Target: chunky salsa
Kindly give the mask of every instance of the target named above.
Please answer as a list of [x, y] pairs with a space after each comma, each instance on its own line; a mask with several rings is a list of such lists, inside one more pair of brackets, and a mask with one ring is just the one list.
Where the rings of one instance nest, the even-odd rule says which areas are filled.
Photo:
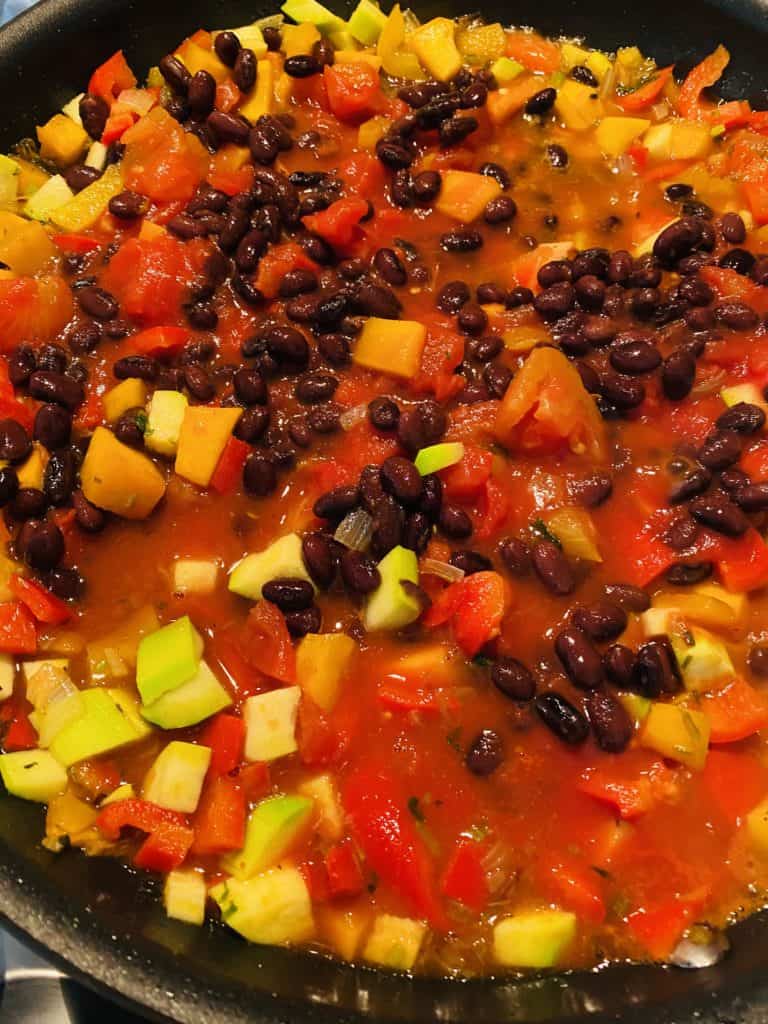
[[659, 67], [632, 45], [612, 53], [472, 19], [431, 19], [363, 0], [345, 21], [314, 0], [287, 0], [282, 14], [234, 30], [195, 32], [139, 81], [121, 51], [96, 68], [83, 92], [0, 161], [0, 775], [9, 794], [47, 805], [44, 846], [120, 857], [163, 878], [166, 913], [195, 926], [212, 916], [254, 943], [297, 944], [390, 968], [467, 975], [510, 969], [582, 966], [625, 958], [704, 964], [723, 954], [725, 925], [764, 903], [768, 886], [768, 550], [764, 537], [768, 499], [768, 113], [710, 95], [730, 60], [722, 45], [686, 74]]

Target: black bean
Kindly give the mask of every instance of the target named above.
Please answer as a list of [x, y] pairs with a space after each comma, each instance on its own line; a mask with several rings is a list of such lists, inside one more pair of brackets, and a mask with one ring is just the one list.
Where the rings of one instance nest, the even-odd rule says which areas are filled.
[[371, 541], [371, 551], [376, 558], [381, 558], [401, 542], [405, 524], [403, 510], [393, 502], [382, 501], [373, 508], [373, 531]]
[[0, 467], [0, 507], [4, 507], [15, 498], [18, 492], [19, 488], [18, 478], [15, 470], [11, 467]]
[[532, 554], [529, 545], [519, 538], [509, 537], [500, 542], [498, 550], [505, 567], [513, 576], [522, 577], [530, 573], [532, 565]]
[[415, 453], [420, 449], [436, 443], [441, 440], [447, 428], [447, 418], [445, 412], [438, 403], [431, 400], [426, 400], [402, 413], [398, 424], [398, 438], [403, 447], [411, 453]]
[[109, 105], [99, 96], [88, 93], [81, 98], [79, 104], [79, 113], [84, 128], [91, 138], [97, 140], [101, 139], [110, 111]]
[[226, 30], [216, 34], [214, 41], [214, 50], [219, 59], [228, 67], [232, 68], [241, 49], [241, 45], [236, 33]]
[[22, 425], [13, 419], [1, 419], [0, 424], [0, 459], [15, 463], [19, 463], [25, 460], [32, 450], [32, 442], [30, 436]]
[[492, 570], [493, 565], [490, 559], [478, 552], [466, 549], [462, 550], [454, 551], [449, 558], [449, 563], [455, 567], [460, 569], [464, 572], [466, 576], [481, 572]]
[[768, 646], [761, 643], [751, 645], [747, 658], [747, 664], [752, 674], [762, 679], [768, 677]]
[[572, 493], [582, 504], [589, 508], [597, 507], [605, 502], [611, 495], [613, 488], [612, 476], [605, 472], [597, 472], [588, 477], [576, 482], [572, 488]]
[[685, 322], [692, 332], [702, 332], [709, 331], [714, 325], [714, 314], [712, 310], [708, 308], [694, 308], [688, 310], [685, 315]]
[[750, 484], [750, 480], [747, 474], [738, 469], [729, 468], [721, 472], [720, 477], [720, 486], [725, 490], [731, 492], [736, 492], [741, 488]]
[[252, 454], [246, 460], [243, 472], [243, 486], [246, 492], [254, 496], [261, 497], [269, 495], [277, 485], [277, 476], [274, 464], [268, 459], [260, 455]]
[[262, 438], [268, 426], [270, 418], [269, 410], [263, 406], [258, 405], [246, 409], [236, 425], [234, 431], [235, 437], [252, 445]]
[[467, 346], [468, 352], [474, 359], [481, 363], [487, 363], [492, 360], [501, 353], [504, 347], [503, 339], [497, 335], [485, 335], [476, 339], [470, 339]]
[[436, 96], [447, 90], [447, 86], [435, 81], [424, 81], [403, 86], [399, 89], [397, 95], [401, 99], [413, 108], [419, 108], [425, 105]]
[[311, 408], [307, 415], [307, 420], [313, 431], [324, 435], [334, 433], [340, 429], [341, 408], [333, 402], [328, 402]]
[[472, 774], [482, 777], [490, 776], [504, 761], [504, 747], [500, 736], [494, 729], [484, 729], [471, 741], [465, 756], [465, 763], [467, 768]]
[[425, 514], [430, 521], [436, 521], [439, 515], [440, 508], [442, 501], [442, 482], [438, 476], [431, 474], [424, 477], [422, 481], [422, 494], [419, 505], [419, 510]]
[[596, 89], [599, 85], [598, 80], [590, 68], [582, 65], [576, 65], [569, 71], [569, 76], [580, 83]]
[[569, 562], [559, 547], [550, 540], [540, 540], [533, 545], [532, 552], [532, 564], [537, 574], [546, 587], [554, 594], [561, 596], [567, 595], [575, 589], [576, 581]]
[[78, 193], [100, 178], [102, 172], [94, 168], [84, 164], [75, 164], [68, 168], [63, 175], [68, 186], [73, 192]]
[[159, 63], [159, 70], [171, 90], [181, 96], [186, 97], [192, 77], [190, 73], [183, 63], [178, 58], [171, 54], [163, 57]]
[[49, 521], [37, 519], [28, 519], [20, 529], [17, 540], [20, 551], [24, 559], [31, 568], [43, 571], [53, 569], [61, 560], [64, 554], [65, 546], [63, 534], [56, 524]]
[[195, 364], [191, 364], [184, 367], [184, 380], [186, 388], [197, 401], [204, 402], [210, 401], [215, 395], [215, 387], [208, 372], [201, 366]]
[[274, 604], [283, 612], [304, 610], [312, 604], [314, 596], [314, 589], [311, 583], [301, 578], [279, 577], [271, 580], [264, 584], [262, 590], [263, 596]]
[[458, 313], [462, 306], [470, 300], [471, 294], [469, 287], [465, 282], [458, 280], [446, 283], [439, 292], [437, 299], [437, 306], [444, 312], [450, 314]]
[[701, 467], [697, 467], [686, 474], [683, 479], [673, 486], [669, 496], [669, 504], [678, 504], [703, 493], [710, 485], [712, 477], [709, 471]]
[[629, 688], [645, 697], [655, 698], [664, 693], [672, 693], [679, 689], [678, 672], [671, 649], [662, 639], [651, 639], [638, 648]]
[[757, 313], [748, 305], [737, 300], [728, 300], [717, 305], [714, 310], [715, 318], [728, 328], [735, 330], [751, 330], [757, 326], [760, 319]]
[[158, 374], [158, 361], [149, 356], [136, 355], [122, 357], [113, 366], [113, 374], [117, 379], [122, 380], [136, 378], [146, 381], [154, 381]]
[[371, 423], [376, 429], [389, 432], [396, 429], [400, 418], [400, 409], [392, 399], [382, 396], [372, 399], [368, 406], [368, 417]]
[[440, 192], [442, 181], [440, 173], [436, 171], [423, 171], [413, 177], [411, 184], [411, 189], [414, 199], [418, 202], [425, 203], [430, 202], [436, 198]]
[[666, 544], [676, 550], [682, 550], [692, 546], [698, 535], [698, 527], [693, 519], [686, 513], [672, 522], [665, 531], [663, 535], [663, 539]]
[[410, 172], [406, 167], [395, 170], [390, 183], [389, 196], [392, 203], [396, 206], [405, 209], [412, 206], [415, 199]]
[[265, 334], [267, 350], [272, 357], [283, 367], [291, 366], [299, 370], [306, 366], [309, 359], [309, 345], [304, 335], [296, 329], [287, 325], [279, 325], [271, 328]]
[[146, 202], [143, 197], [134, 192], [126, 190], [111, 198], [108, 205], [109, 212], [114, 216], [121, 220], [129, 220], [134, 219], [140, 216], [144, 213], [146, 206]]
[[251, 128], [249, 122], [243, 117], [237, 114], [214, 111], [208, 117], [206, 123], [212, 130], [219, 141], [223, 143], [231, 143], [241, 146], [247, 145]]
[[322, 617], [320, 609], [314, 604], [307, 608], [300, 611], [294, 611], [285, 613], [286, 626], [291, 636], [295, 638], [301, 638], [310, 633], [319, 633], [321, 629]]
[[742, 275], [748, 275], [755, 263], [755, 257], [749, 252], [742, 248], [734, 248], [725, 253], [718, 261], [718, 266], [732, 270]]
[[347, 550], [341, 555], [340, 570], [342, 579], [346, 587], [355, 594], [364, 595], [370, 593], [378, 587], [381, 581], [381, 577], [375, 561], [371, 556], [359, 551]]
[[77, 465], [71, 449], [62, 449], [51, 454], [44, 472], [43, 491], [49, 503], [53, 506], [60, 506], [66, 504], [75, 486], [77, 474]]
[[618, 372], [628, 374], [644, 374], [654, 371], [661, 363], [661, 356], [657, 348], [650, 342], [642, 338], [637, 338], [621, 342], [622, 335], [618, 335], [615, 345], [611, 349], [609, 357], [611, 364]]
[[[238, 51], [233, 68], [232, 77], [237, 87], [244, 93], [249, 93], [255, 85], [257, 76], [257, 64], [254, 51], [248, 48], [242, 48]], [[286, 60], [285, 65], [286, 73], [291, 74]]]
[[465, 304], [459, 312], [457, 318], [457, 324], [459, 328], [463, 333], [473, 335], [479, 335], [486, 329], [488, 322], [488, 316], [481, 306], [471, 301]]
[[647, 610], [651, 604], [649, 596], [642, 588], [629, 584], [618, 583], [605, 585], [605, 592], [608, 599], [617, 603], [628, 612], [641, 613]]
[[331, 521], [339, 521], [359, 504], [360, 494], [358, 487], [346, 485], [331, 490], [320, 496], [315, 502], [313, 508], [314, 513], [318, 518], [327, 519]]
[[30, 376], [37, 367], [37, 359], [34, 349], [27, 344], [21, 344], [14, 351], [8, 359], [8, 372], [9, 378], [14, 387], [22, 387], [27, 384]]
[[739, 507], [723, 495], [711, 494], [696, 498], [689, 503], [689, 510], [696, 520], [710, 529], [730, 537], [740, 536], [749, 528], [749, 522]]
[[407, 283], [407, 272], [397, 253], [392, 248], [381, 248], [374, 254], [373, 263], [375, 268], [388, 285], [399, 286]]
[[553, 88], [547, 87], [534, 94], [526, 103], [524, 108], [524, 112], [529, 115], [543, 115], [549, 112], [553, 107], [557, 97], [557, 91]]
[[611, 640], [619, 636], [627, 626], [627, 615], [625, 611], [618, 603], [608, 600], [599, 600], [587, 606], [576, 608], [572, 614], [573, 625], [595, 640]]
[[555, 639], [555, 650], [567, 675], [577, 687], [588, 690], [597, 688], [602, 681], [603, 675], [600, 656], [585, 632], [578, 628], [568, 627], [558, 633]]
[[466, 227], [462, 228], [455, 228], [450, 231], [446, 232], [440, 236], [440, 246], [447, 252], [454, 252], [463, 253], [475, 251], [482, 247], [483, 243], [482, 235], [478, 231]]
[[765, 425], [766, 417], [764, 410], [759, 406], [745, 402], [739, 402], [728, 409], [716, 419], [716, 428], [727, 431], [735, 431], [741, 434], [747, 435], [757, 432]]
[[502, 195], [490, 200], [487, 204], [484, 211], [484, 221], [490, 225], [494, 225], [506, 223], [513, 219], [517, 213], [517, 205], [511, 197]]
[[733, 493], [733, 499], [742, 510], [748, 513], [764, 512], [768, 507], [768, 483], [747, 483], [738, 487]]
[[634, 652], [629, 648], [620, 644], [614, 644], [605, 651], [602, 658], [605, 675], [612, 683], [620, 689], [629, 689], [632, 683], [636, 660]]
[[653, 248], [653, 256], [666, 267], [672, 267], [681, 259], [690, 255], [694, 248], [701, 242], [702, 230], [699, 222], [691, 217], [687, 217], [677, 221], [665, 228], [655, 240]]
[[607, 692], [592, 692], [586, 698], [585, 707], [597, 744], [601, 749], [609, 753], [619, 753], [627, 747], [632, 737], [634, 729], [632, 720], [622, 705]]
[[513, 375], [512, 371], [507, 367], [499, 363], [490, 363], [484, 368], [482, 376], [490, 397], [499, 399], [503, 397], [512, 379]]
[[317, 58], [311, 55], [299, 54], [286, 59], [283, 68], [286, 74], [294, 78], [304, 78], [312, 76], [318, 73], [322, 70], [321, 65]]
[[563, 316], [573, 308], [575, 301], [575, 290], [569, 282], [560, 282], [541, 291], [534, 299], [534, 307], [541, 316], [547, 319], [555, 319]]
[[314, 320], [319, 326], [328, 328], [337, 325], [347, 310], [348, 298], [345, 291], [341, 290], [318, 295], [314, 311]]
[[406, 506], [411, 507], [416, 506], [420, 499], [422, 491], [422, 477], [411, 460], [398, 456], [390, 456], [383, 464], [381, 468], [381, 481], [384, 490], [394, 496], [397, 501]]
[[567, 167], [569, 162], [568, 154], [564, 147], [558, 144], [549, 144], [546, 148], [546, 152], [547, 158], [551, 166], [555, 168], [562, 169]]
[[739, 460], [741, 452], [741, 441], [739, 435], [733, 430], [715, 430], [707, 438], [697, 453], [698, 460], [703, 466], [712, 471], [718, 471], [732, 465]]
[[340, 333], [330, 333], [321, 335], [317, 341], [317, 345], [319, 353], [328, 363], [335, 367], [345, 366], [350, 360], [350, 348], [349, 339]]
[[287, 272], [281, 282], [279, 288], [279, 294], [281, 298], [292, 298], [316, 290], [318, 286], [317, 277], [311, 270], [302, 269], [298, 269]]
[[531, 671], [524, 663], [513, 657], [502, 657], [492, 665], [490, 676], [493, 685], [505, 696], [519, 702], [529, 702], [536, 696], [536, 681]]
[[118, 306], [114, 297], [103, 289], [93, 285], [78, 289], [76, 293], [79, 304], [86, 313], [95, 319], [103, 321], [110, 320], [117, 316]]
[[234, 392], [238, 400], [243, 404], [248, 406], [266, 404], [268, 397], [267, 385], [260, 371], [256, 368], [241, 367], [234, 375], [233, 380]]
[[559, 739], [570, 745], [577, 745], [585, 741], [589, 733], [589, 724], [584, 714], [563, 696], [555, 691], [550, 691], [536, 696], [534, 704], [537, 712], [544, 723]]
[[511, 185], [511, 178], [507, 171], [500, 164], [492, 162], [486, 162], [480, 166], [479, 173], [492, 178], [497, 181], [503, 190], [507, 190]]
[[712, 562], [685, 563], [681, 562], [673, 565], [665, 572], [664, 577], [667, 583], [677, 586], [691, 586], [699, 583], [711, 576], [714, 568]]
[[439, 528], [449, 539], [464, 539], [470, 536], [473, 530], [472, 522], [468, 514], [457, 505], [443, 503], [440, 510], [438, 521]]
[[680, 401], [689, 394], [695, 380], [696, 366], [695, 358], [689, 350], [680, 348], [670, 354], [663, 362], [661, 374], [662, 387], [666, 397], [673, 401]]
[[576, 280], [574, 285], [577, 301], [584, 310], [596, 311], [600, 310], [604, 303], [606, 288], [604, 282], [594, 275], [583, 275]]
[[339, 383], [338, 378], [328, 373], [319, 370], [304, 374], [297, 381], [294, 392], [297, 399], [304, 404], [314, 404], [326, 401], [332, 397]]
[[479, 304], [497, 304], [504, 305], [506, 301], [508, 294], [507, 290], [494, 282], [486, 282], [478, 285], [476, 289], [476, 299]]
[[81, 597], [85, 588], [85, 579], [74, 569], [58, 567], [45, 574], [44, 583], [55, 595], [63, 600], [73, 601]]
[[364, 280], [359, 282], [354, 291], [352, 298], [355, 311], [365, 316], [373, 316], [388, 319], [398, 319], [402, 308], [401, 302], [389, 287]]
[[440, 124], [438, 133], [440, 142], [444, 148], [459, 144], [479, 127], [479, 123], [475, 117], [457, 115], [446, 119]]
[[738, 213], [732, 212], [727, 212], [721, 217], [720, 224], [721, 234], [726, 242], [733, 245], [741, 245], [746, 239], [746, 228], [743, 219]]
[[39, 518], [44, 514], [48, 507], [48, 502], [42, 491], [36, 488], [27, 487], [25, 488], [18, 488], [15, 495], [10, 501], [9, 512], [13, 520], [22, 521], [26, 519]]
[[114, 431], [116, 438], [122, 443], [132, 447], [139, 448], [143, 446], [144, 440], [144, 434], [137, 422], [135, 413], [127, 412], [121, 416], [115, 424]]
[[189, 83], [187, 97], [187, 103], [192, 114], [198, 117], [206, 117], [213, 110], [216, 97], [216, 81], [208, 71], [201, 69], [194, 74]]
[[326, 588], [332, 584], [336, 574], [336, 561], [331, 539], [320, 531], [304, 535], [302, 542], [302, 554], [307, 569], [315, 583], [322, 588]]
[[187, 319], [191, 326], [199, 330], [212, 330], [218, 325], [218, 315], [214, 308], [210, 303], [202, 302], [197, 302], [186, 307], [185, 311]]
[[106, 516], [104, 512], [89, 502], [80, 489], [72, 491], [72, 503], [75, 514], [75, 520], [80, 528], [88, 533], [98, 533], [103, 529], [106, 523]]
[[617, 408], [623, 410], [635, 408], [645, 400], [645, 389], [642, 383], [634, 379], [612, 373], [604, 373], [600, 380], [600, 392], [607, 401]]

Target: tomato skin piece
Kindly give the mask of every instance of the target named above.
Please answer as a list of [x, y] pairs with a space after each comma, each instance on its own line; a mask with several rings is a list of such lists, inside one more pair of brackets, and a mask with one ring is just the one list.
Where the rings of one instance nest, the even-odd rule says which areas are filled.
[[162, 107], [157, 107], [126, 130], [121, 139], [126, 146], [122, 162], [123, 177], [126, 187], [159, 202], [188, 201], [192, 196], [198, 184], [207, 174], [210, 160], [209, 155], [196, 136], [186, 132]]
[[133, 88], [138, 83], [126, 60], [122, 50], [119, 50], [93, 72], [88, 85], [88, 92], [98, 96], [107, 102], [110, 106], [122, 90]]
[[12, 594], [26, 606], [38, 622], [46, 624], [57, 625], [63, 624], [71, 618], [71, 610], [67, 604], [40, 584], [17, 575], [13, 575], [9, 581], [9, 588]]
[[379, 74], [371, 65], [364, 62], [352, 62], [326, 66], [323, 71], [329, 109], [342, 122], [354, 124], [372, 116], [383, 108], [384, 98], [381, 88]]
[[711, 725], [710, 742], [714, 744], [735, 742], [746, 738], [768, 726], [768, 702], [761, 694], [739, 677], [735, 678], [717, 693], [703, 694], [701, 698], [701, 709], [707, 716]]
[[233, 850], [241, 849], [244, 843], [247, 813], [245, 796], [237, 781], [228, 775], [218, 775], [206, 781], [193, 821], [194, 833], [195, 837], [191, 849], [194, 854], [205, 855], [217, 855]]
[[358, 859], [351, 841], [347, 838], [335, 844], [327, 852], [324, 859], [324, 864], [330, 897], [353, 897], [362, 893], [365, 887], [365, 881]]
[[460, 462], [443, 470], [438, 474], [442, 480], [444, 496], [450, 500], [463, 501], [470, 501], [482, 493], [491, 474], [493, 459], [492, 453], [474, 446], [466, 446], [464, 455]]
[[437, 893], [430, 856], [406, 807], [406, 799], [399, 786], [383, 765], [372, 762], [368, 765], [359, 765], [347, 779], [342, 795], [342, 802], [350, 821], [353, 836], [371, 869], [394, 890], [415, 916], [425, 918], [439, 931], [447, 930], [448, 923]]
[[531, 71], [552, 73], [559, 70], [561, 60], [559, 48], [552, 42], [535, 32], [513, 31], [507, 34], [506, 54]]
[[269, 793], [271, 786], [271, 778], [268, 764], [261, 762], [254, 762], [246, 765], [241, 765], [234, 777], [238, 783], [248, 803], [254, 803]]
[[478, 913], [484, 909], [488, 900], [489, 892], [487, 877], [482, 862], [482, 856], [486, 848], [485, 844], [466, 837], [460, 837], [452, 853], [441, 878], [440, 885], [441, 892], [448, 898], [462, 903], [470, 909]]
[[250, 664], [264, 674], [285, 684], [293, 684], [296, 676], [296, 657], [284, 616], [273, 603], [261, 599], [251, 610], [243, 628], [243, 653]]
[[[125, 314], [145, 326], [167, 326], [182, 318], [182, 305], [189, 295], [189, 283], [201, 269], [209, 249], [207, 243], [192, 242], [186, 244], [168, 236], [147, 240], [132, 238], [125, 242], [113, 256], [101, 277], [101, 285], [117, 297]], [[131, 352], [137, 351], [131, 338]]]
[[200, 737], [200, 744], [211, 748], [211, 759], [208, 771], [209, 778], [228, 774], [236, 769], [242, 759], [245, 737], [245, 726], [243, 720], [235, 715], [221, 712], [207, 723]]

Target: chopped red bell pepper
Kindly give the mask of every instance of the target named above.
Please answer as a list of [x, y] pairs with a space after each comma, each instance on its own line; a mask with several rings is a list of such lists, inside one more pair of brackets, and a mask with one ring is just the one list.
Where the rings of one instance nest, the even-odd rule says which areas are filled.
[[731, 592], [742, 593], [763, 587], [768, 583], [768, 547], [756, 529], [751, 528], [738, 538], [719, 538], [713, 543], [717, 546], [714, 554], [717, 574], [724, 586]]
[[231, 78], [227, 78], [222, 82], [217, 85], [216, 90], [215, 109], [227, 113], [234, 109], [240, 102], [243, 94]]
[[38, 622], [53, 625], [59, 625], [71, 619], [71, 610], [65, 602], [36, 582], [15, 574], [9, 579], [9, 588], [14, 596], [24, 604]]
[[324, 863], [316, 860], [309, 860], [300, 864], [298, 868], [307, 886], [312, 904], [327, 903], [330, 898], [330, 892], [327, 872]]
[[338, 119], [346, 123], [357, 123], [373, 116], [382, 109], [384, 102], [379, 73], [367, 62], [338, 63], [324, 68], [324, 77], [328, 104], [331, 111]]
[[25, 604], [19, 601], [0, 602], [0, 651], [16, 654], [31, 654], [37, 651], [37, 629], [35, 620]]
[[234, 776], [240, 787], [248, 803], [254, 803], [268, 793], [271, 787], [269, 765], [262, 762], [252, 762], [239, 768]]
[[750, 125], [752, 118], [752, 110], [748, 100], [736, 100], [719, 104], [710, 113], [710, 120], [716, 125], [721, 125], [728, 129]]
[[700, 778], [705, 791], [719, 813], [731, 827], [737, 827], [740, 822], [763, 798], [768, 788], [768, 772], [758, 759], [747, 751], [727, 749], [711, 749], [708, 753], [706, 762]]
[[501, 575], [492, 571], [474, 573], [462, 581], [462, 599], [458, 611], [454, 614], [453, 627], [455, 638], [462, 649], [470, 658], [478, 653], [483, 646], [499, 634], [502, 619], [509, 601], [507, 585]]
[[139, 332], [130, 338], [130, 351], [135, 354], [148, 355], [157, 358], [170, 358], [177, 354], [184, 346], [192, 335], [188, 328], [179, 326], [155, 326]]
[[220, 775], [208, 779], [204, 787], [198, 807], [193, 820], [195, 836], [191, 852], [201, 855], [216, 855], [242, 848], [245, 836], [246, 818], [246, 801], [244, 792], [236, 779], [228, 775]]
[[441, 878], [440, 887], [443, 894], [448, 898], [460, 902], [477, 913], [483, 910], [487, 902], [489, 894], [487, 875], [482, 862], [483, 855], [486, 851], [486, 844], [467, 837], [460, 837], [453, 851]]
[[573, 911], [582, 919], [594, 924], [600, 924], [605, 920], [606, 914], [603, 880], [593, 868], [579, 863], [574, 859], [554, 857], [537, 863], [536, 874], [544, 890], [557, 904]]
[[358, 858], [351, 841], [347, 838], [337, 843], [329, 849], [325, 856], [324, 863], [327, 876], [329, 893], [331, 897], [352, 897], [360, 894], [365, 889], [365, 881]]
[[134, 114], [128, 111], [118, 110], [111, 114], [107, 120], [101, 137], [101, 141], [106, 147], [120, 139], [125, 132], [132, 127], [136, 119]]
[[245, 727], [243, 719], [232, 714], [220, 713], [210, 720], [202, 731], [200, 738], [201, 745], [211, 747], [211, 759], [208, 772], [209, 777], [225, 775], [235, 770], [242, 760], [245, 735]]
[[159, 828], [148, 836], [133, 858], [134, 865], [139, 868], [164, 874], [176, 869], [184, 862], [194, 839], [194, 833], [192, 829], [182, 825], [166, 825]]
[[380, 703], [389, 710], [403, 711], [438, 712], [440, 708], [437, 691], [426, 687], [415, 685], [407, 680], [396, 677], [385, 677], [379, 684], [377, 693]]
[[209, 484], [210, 488], [220, 494], [227, 494], [233, 492], [241, 478], [244, 465], [251, 448], [247, 443], [231, 435], [228, 440], [217, 464]]
[[342, 198], [333, 203], [326, 209], [302, 218], [305, 227], [331, 244], [345, 250], [362, 237], [362, 232], [359, 226], [359, 221], [369, 213], [369, 205], [366, 199], [359, 198]]
[[6, 753], [37, 748], [38, 744], [38, 736], [28, 717], [27, 712], [14, 701], [9, 701], [3, 708], [3, 720], [9, 723], [3, 732], [2, 748]]
[[83, 254], [95, 251], [101, 248], [102, 243], [86, 235], [61, 233], [52, 235], [52, 239], [55, 245], [64, 252], [78, 254]]
[[305, 694], [300, 701], [298, 712], [298, 743], [300, 758], [305, 765], [322, 766], [333, 764], [339, 761], [349, 742], [349, 734], [343, 729], [337, 727], [312, 699]]
[[130, 68], [121, 49], [119, 50], [93, 72], [88, 87], [88, 92], [101, 98], [111, 105], [115, 99], [123, 89], [133, 88], [137, 84], [137, 80]]
[[399, 785], [383, 764], [358, 765], [348, 778], [343, 790], [342, 801], [350, 821], [353, 836], [371, 869], [403, 899], [412, 914], [425, 918], [439, 931], [447, 930], [447, 920], [438, 896], [431, 857], [407, 809], [407, 800]]
[[137, 867], [160, 872], [169, 872], [182, 864], [194, 840], [194, 831], [188, 826], [187, 817], [177, 812], [168, 810], [148, 801], [137, 799], [128, 799], [111, 804], [102, 810], [96, 820], [96, 825], [107, 839], [117, 840], [123, 828], [130, 827], [149, 834], [136, 854], [133, 862]]
[[243, 629], [243, 653], [252, 666], [273, 679], [289, 684], [295, 682], [296, 668], [296, 658], [294, 649], [284, 616], [275, 605], [268, 601], [262, 599], [251, 609]]
[[645, 109], [656, 101], [671, 78], [674, 70], [674, 64], [658, 70], [654, 78], [647, 82], [639, 88], [616, 99], [617, 105], [627, 112], [633, 112]]
[[735, 742], [746, 738], [768, 726], [768, 702], [765, 697], [740, 678], [736, 677], [719, 692], [703, 694], [701, 698], [701, 709], [710, 721], [710, 742], [715, 744]]
[[729, 52], [720, 44], [716, 50], [697, 65], [690, 71], [680, 88], [677, 100], [677, 110], [685, 118], [692, 120], [705, 120], [712, 106], [703, 106], [701, 102], [701, 94], [703, 90], [712, 86], [718, 81], [729, 62], [730, 58]]
[[625, 919], [628, 928], [635, 938], [654, 960], [665, 960], [670, 954], [688, 926], [705, 904], [706, 896], [703, 891], [699, 897], [688, 898], [675, 896], [655, 906], [640, 908], [628, 915]]
[[643, 815], [653, 807], [671, 774], [670, 770], [658, 759], [643, 751], [628, 751], [619, 759], [613, 759], [607, 764], [601, 764], [585, 770], [578, 780], [576, 787], [579, 791], [615, 809], [622, 820], [633, 820]]

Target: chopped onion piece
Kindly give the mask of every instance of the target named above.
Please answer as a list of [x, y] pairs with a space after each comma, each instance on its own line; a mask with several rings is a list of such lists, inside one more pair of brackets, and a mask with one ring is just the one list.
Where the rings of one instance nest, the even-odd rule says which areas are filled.
[[339, 422], [343, 430], [349, 430], [366, 418], [368, 407], [368, 403], [362, 403], [347, 410], [339, 417]]
[[442, 579], [450, 583], [459, 582], [465, 577], [465, 571], [446, 562], [430, 558], [424, 558], [420, 565], [420, 570], [425, 573]]
[[696, 382], [691, 389], [690, 394], [693, 397], [697, 397], [717, 391], [724, 385], [727, 377], [727, 370], [721, 369], [708, 376], [704, 379]]
[[665, 100], [650, 107], [650, 112], [654, 120], [659, 121], [664, 120], [670, 112], [670, 106]]
[[373, 521], [371, 516], [362, 509], [355, 509], [346, 515], [337, 528], [334, 534], [334, 539], [348, 548], [357, 551], [364, 551], [369, 546], [373, 531]]

